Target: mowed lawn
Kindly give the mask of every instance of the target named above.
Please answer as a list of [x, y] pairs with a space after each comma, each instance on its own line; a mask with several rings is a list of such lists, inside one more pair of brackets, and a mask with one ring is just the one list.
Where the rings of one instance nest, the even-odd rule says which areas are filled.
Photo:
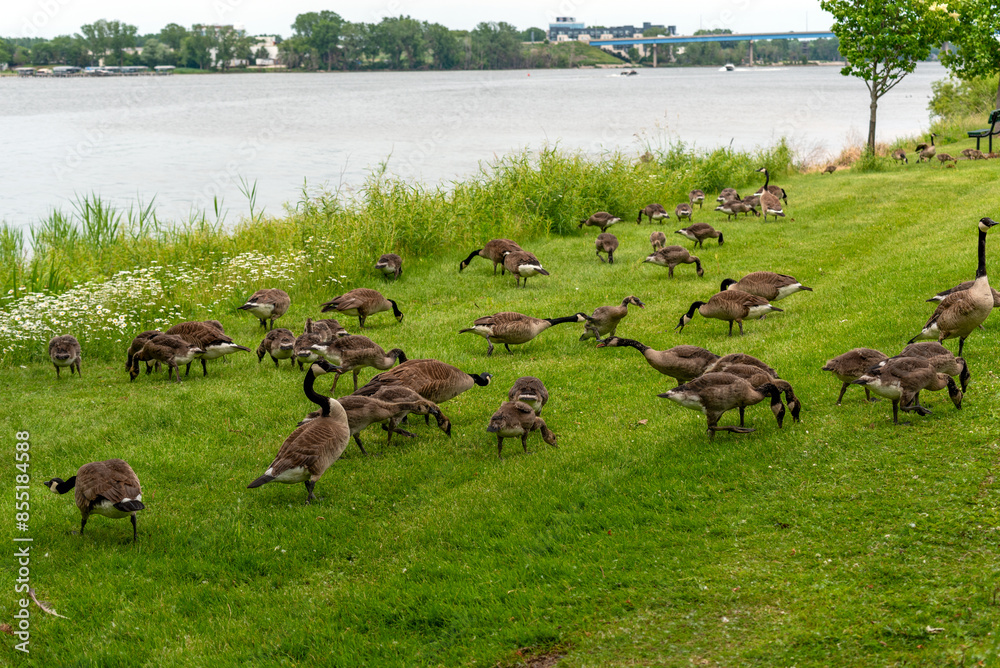
[[[676, 220], [635, 225], [638, 201], [610, 231], [622, 242], [613, 266], [595, 257], [595, 227], [563, 237], [516, 239], [552, 272], [520, 289], [479, 257], [460, 275], [456, 266], [473, 248], [442, 248], [433, 257], [405, 257], [402, 279], [390, 284], [374, 274], [350, 278], [352, 287], [374, 287], [398, 302], [406, 318], [398, 325], [389, 313], [372, 316], [366, 334], [386, 348], [402, 347], [410, 358], [434, 357], [473, 373], [491, 371], [494, 380], [441, 406], [453, 423], [452, 436], [413, 421], [416, 438], [387, 445], [381, 429], [364, 432], [367, 458], [352, 443], [316, 486], [320, 502], [306, 506], [304, 487], [273, 484], [248, 491], [301, 417], [314, 408], [302, 394], [302, 373], [241, 352], [175, 384], [159, 373], [128, 382], [123, 359], [83, 359], [83, 376], [57, 378], [47, 362], [0, 370], [4, 456], [0, 470], [9, 490], [13, 487], [15, 431], [31, 432], [31, 519], [31, 551], [31, 587], [67, 620], [45, 615], [32, 603], [30, 662], [39, 665], [134, 666], [236, 665], [516, 666], [542, 655], [561, 656], [558, 666], [689, 666], [970, 665], [997, 659], [1000, 424], [1000, 326], [993, 317], [965, 343], [973, 378], [960, 412], [942, 391], [921, 396], [934, 413], [894, 427], [888, 400], [866, 405], [861, 388], [851, 388], [837, 408], [839, 381], [820, 369], [829, 358], [861, 345], [895, 355], [934, 310], [924, 299], [975, 275], [978, 218], [1000, 215], [996, 161], [947, 168], [914, 164], [882, 173], [774, 177], [789, 193], [788, 218], [766, 224], [752, 217], [730, 222], [707, 203], [694, 217], [724, 230], [726, 243], [697, 249], [706, 276], [683, 264], [669, 280], [666, 269], [643, 263], [654, 228], [689, 249]], [[558, 325], [510, 354], [501, 347], [488, 359], [483, 338], [457, 332], [479, 316], [510, 310], [550, 319], [617, 303], [634, 293], [647, 307], [631, 308], [618, 333], [661, 350], [684, 343], [760, 357], [792, 384], [804, 405], [801, 422], [778, 428], [765, 402], [746, 411], [751, 434], [721, 433], [710, 443], [704, 416], [656, 396], [675, 384], [651, 368], [635, 350], [580, 343], [581, 325]], [[55, 497], [41, 483], [53, 476], [68, 478], [84, 463], [116, 457], [128, 460], [142, 481], [146, 510], [139, 513], [137, 545], [127, 521], [92, 517], [82, 538], [72, 494]], [[777, 303], [785, 311], [745, 325], [746, 335], [726, 337], [727, 323], [696, 317], [681, 333], [672, 331], [693, 300], [707, 300], [723, 281], [758, 269], [789, 273], [814, 289]], [[487, 421], [521, 374], [541, 377], [552, 396], [542, 415], [559, 439], [555, 449], [532, 433], [527, 456], [513, 438], [499, 460]], [[332, 294], [292, 292], [293, 308], [279, 323], [297, 332]], [[255, 349], [263, 334], [236, 301], [221, 319], [235, 340]], [[0, 622], [13, 623], [14, 547], [8, 547]], [[988, 240], [988, 265], [1000, 279], [1000, 232]], [[5, 664], [26, 661], [5, 634]], [[13, 519], [13, 494], [4, 494], [0, 508]], [[350, 375], [341, 379], [337, 394], [350, 390]], [[751, 192], [763, 181], [734, 185]]]

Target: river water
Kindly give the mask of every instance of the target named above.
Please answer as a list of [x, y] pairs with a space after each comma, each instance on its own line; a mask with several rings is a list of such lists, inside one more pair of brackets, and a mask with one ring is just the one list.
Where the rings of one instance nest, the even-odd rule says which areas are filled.
[[[784, 136], [801, 157], [819, 160], [867, 137], [868, 93], [862, 81], [841, 75], [837, 66], [741, 69], [730, 73], [711, 68], [640, 70], [637, 76], [620, 76], [617, 70], [554, 70], [470, 72], [307, 73], [44, 79], [0, 78], [0, 219], [19, 226], [29, 225], [55, 208], [69, 211], [76, 195], [97, 194], [121, 207], [154, 199], [160, 220], [184, 221], [192, 211], [212, 210], [218, 201], [236, 217], [248, 211], [239, 180], [257, 184], [257, 206], [278, 214], [285, 203], [297, 201], [302, 187], [354, 190], [383, 162], [390, 173], [429, 184], [444, 184], [476, 172], [480, 163], [512, 151], [552, 146], [595, 154], [618, 150], [636, 154], [677, 141], [699, 148], [767, 146]], [[922, 64], [880, 102], [878, 117], [879, 140], [926, 131], [931, 82], [947, 76], [940, 64]]]

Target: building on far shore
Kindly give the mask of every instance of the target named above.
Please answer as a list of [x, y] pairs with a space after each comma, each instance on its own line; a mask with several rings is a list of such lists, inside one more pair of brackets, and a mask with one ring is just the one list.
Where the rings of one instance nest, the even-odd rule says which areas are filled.
[[[548, 39], [553, 42], [579, 41], [586, 42], [601, 39], [618, 39], [642, 37], [647, 31], [658, 30], [657, 35], [667, 36], [676, 35], [676, 26], [666, 26], [644, 22], [641, 28], [631, 25], [608, 27], [586, 27], [585, 23], [577, 21], [575, 17], [563, 16], [556, 18], [555, 22], [549, 24]], [[622, 47], [605, 47], [603, 49], [622, 55], [626, 54], [627, 49]], [[646, 54], [646, 48], [642, 45], [635, 46], [643, 58]]]

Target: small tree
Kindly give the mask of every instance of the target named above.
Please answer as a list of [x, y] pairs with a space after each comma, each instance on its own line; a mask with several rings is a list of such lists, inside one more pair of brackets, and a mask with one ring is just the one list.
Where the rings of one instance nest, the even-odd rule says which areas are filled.
[[[978, 77], [996, 76], [1000, 70], [1000, 41], [996, 38], [1000, 30], [1000, 17], [994, 0], [963, 0], [957, 3], [952, 3], [952, 8], [957, 10], [949, 15], [954, 19], [947, 34], [947, 40], [955, 45], [958, 49], [948, 49], [941, 54], [941, 61], [960, 79], [967, 80]], [[994, 108], [1000, 110], [1000, 80], [998, 82]]]
[[866, 0], [821, 0], [821, 8], [834, 16], [835, 22], [832, 29], [839, 41], [839, 50], [848, 63], [840, 73], [864, 79], [870, 93], [870, 116], [867, 146], [869, 153], [874, 154], [878, 100], [915, 69], [916, 63], [927, 58], [933, 45], [940, 42], [946, 31], [948, 15], [944, 7], [921, 0], [881, 0], [877, 2]]

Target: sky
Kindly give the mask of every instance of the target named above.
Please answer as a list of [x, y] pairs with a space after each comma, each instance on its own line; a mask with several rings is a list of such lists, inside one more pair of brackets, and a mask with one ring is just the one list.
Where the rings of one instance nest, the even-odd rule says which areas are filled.
[[442, 24], [452, 29], [472, 29], [481, 21], [506, 21], [521, 29], [532, 27], [544, 28], [558, 16], [571, 16], [589, 25], [640, 25], [644, 22], [676, 26], [678, 34], [690, 34], [699, 29], [728, 28], [734, 32], [763, 31], [773, 32], [829, 29], [833, 19], [820, 9], [819, 0], [699, 0], [695, 2], [672, 0], [618, 0], [614, 2], [591, 0], [507, 0], [503, 2], [471, 2], [467, 0], [408, 1], [404, 0], [356, 0], [338, 3], [303, 0], [73, 0], [23, 0], [9, 3], [0, 16], [0, 35], [8, 37], [51, 37], [79, 32], [80, 26], [100, 19], [119, 20], [136, 25], [140, 34], [155, 33], [171, 21], [188, 27], [194, 24], [241, 24], [251, 34], [278, 34], [288, 37], [296, 15], [310, 11], [333, 10], [349, 21], [375, 23], [387, 16], [408, 15], [419, 20]]

